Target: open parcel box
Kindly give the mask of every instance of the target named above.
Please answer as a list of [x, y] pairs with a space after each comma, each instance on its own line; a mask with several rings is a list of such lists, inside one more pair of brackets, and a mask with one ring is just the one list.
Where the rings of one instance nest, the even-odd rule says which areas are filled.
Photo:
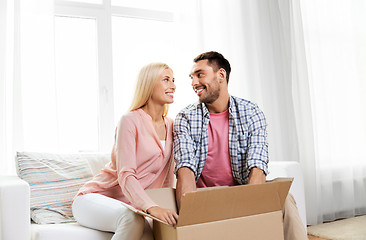
[[[206, 240], [204, 239], [217, 240], [245, 239], [254, 240], [284, 240], [283, 231], [282, 209], [290, 187], [292, 182], [292, 178], [279, 178], [263, 184], [251, 185], [244, 185], [229, 187], [221, 187], [205, 188], [195, 192], [186, 193], [182, 198], [177, 226], [173, 227], [143, 212], [133, 209], [137, 213], [154, 219], [154, 235], [156, 240]], [[162, 189], [154, 189], [146, 191], [150, 197], [161, 207], [177, 210], [175, 198], [175, 189], [166, 188]]]

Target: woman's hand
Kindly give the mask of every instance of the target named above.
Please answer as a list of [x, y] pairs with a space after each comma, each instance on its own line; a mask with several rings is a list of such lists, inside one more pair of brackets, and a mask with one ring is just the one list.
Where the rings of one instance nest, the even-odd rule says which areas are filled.
[[170, 225], [175, 226], [178, 218], [178, 215], [173, 210], [167, 209], [162, 208], [158, 206], [154, 206], [147, 209], [147, 213], [148, 213], [157, 218], [169, 224]]

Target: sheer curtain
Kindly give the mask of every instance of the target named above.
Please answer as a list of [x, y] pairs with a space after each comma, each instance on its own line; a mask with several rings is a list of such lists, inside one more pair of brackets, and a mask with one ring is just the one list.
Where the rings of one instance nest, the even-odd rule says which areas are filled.
[[341, 0], [333, 1], [331, 5], [326, 1], [313, 1], [301, 1], [302, 16], [304, 29], [304, 37], [311, 95], [311, 103], [313, 107], [313, 116], [315, 143], [316, 148], [315, 155], [315, 167], [314, 175], [318, 181], [316, 194], [318, 198], [317, 206], [321, 206], [318, 212], [318, 222], [344, 218], [366, 213], [366, 154], [364, 150], [366, 143], [366, 72], [365, 68], [366, 56], [366, 3], [358, 0], [346, 1]]
[[17, 86], [17, 81], [12, 80], [17, 79], [15, 63], [18, 59], [16, 46], [17, 42], [15, 40], [19, 33], [17, 27], [19, 22], [17, 21], [18, 1], [0, 1], [0, 78], [0, 167], [0, 174], [10, 174], [14, 169], [13, 162], [8, 160], [13, 158], [12, 151], [14, 148], [13, 136], [17, 133], [15, 126], [17, 121], [13, 121], [17, 115], [13, 115], [13, 109], [17, 108], [17, 102], [13, 100], [18, 94], [12, 90]]
[[[22, 126], [24, 126], [22, 133], [23, 146], [17, 149], [37, 151], [57, 151], [59, 135], [57, 123], [57, 110], [56, 106], [57, 92], [55, 80], [54, 36], [54, 1], [44, 0], [20, 0], [20, 45], [21, 59], [20, 63], [21, 83], [20, 90], [22, 94], [20, 99], [22, 106], [21, 110], [22, 116]], [[42, 149], [37, 149], [38, 145], [42, 145]]]
[[[58, 128], [51, 128], [48, 123], [50, 118], [56, 118], [55, 110], [50, 103], [53, 98], [48, 95], [55, 93], [54, 76], [53, 38], [54, 34], [53, 27], [53, 1], [45, 0], [16, 0], [12, 1], [6, 0], [0, 2], [0, 114], [0, 174], [14, 174], [15, 169], [14, 162], [14, 152], [23, 150], [24, 144], [24, 136], [34, 134], [39, 135], [44, 134], [44, 141], [46, 144], [56, 141], [57, 134], [51, 130]], [[31, 118], [44, 122], [42, 131], [37, 131], [32, 126]], [[24, 124], [28, 125], [26, 133], [23, 130]], [[35, 90], [31, 92], [29, 90], [30, 85]], [[24, 94], [29, 94], [25, 99]], [[25, 115], [27, 121], [23, 121]], [[36, 131], [32, 133], [29, 131]]]
[[259, 104], [266, 114], [269, 126], [270, 161], [284, 160], [300, 162], [304, 173], [308, 224], [312, 224], [366, 213], [365, 154], [362, 149], [366, 144], [365, 62], [366, 58], [364, 17], [365, 5], [363, 1], [324, 1], [271, 0], [263, 1], [240, 1], [200, 0], [201, 28], [198, 38], [202, 41], [202, 51], [215, 50], [222, 52], [232, 62], [232, 72], [229, 88], [231, 94], [251, 100]]
[[283, 25], [289, 30], [286, 34], [291, 44], [291, 64], [293, 91], [293, 96], [299, 143], [299, 160], [302, 166], [306, 183], [307, 211], [308, 224], [315, 224], [327, 221], [359, 215], [366, 213], [366, 154], [362, 150], [366, 143], [366, 120], [365, 116], [366, 106], [366, 73], [364, 68], [366, 60], [366, 50], [365, 46], [366, 31], [365, 16], [366, 4], [362, 1], [340, 1], [332, 1], [331, 5], [326, 1], [285, 1], [279, 2], [282, 17], [289, 12], [288, 22]]
[[201, 36], [197, 39], [202, 41], [203, 51], [215, 50], [222, 53], [230, 62], [232, 66], [232, 71], [229, 84], [229, 91], [232, 95], [244, 98], [257, 103], [264, 112], [267, 118], [269, 134], [269, 148], [271, 161], [296, 161], [298, 157], [298, 147], [292, 99], [290, 72], [287, 70], [289, 61], [287, 55], [289, 51], [286, 51], [287, 45], [283, 44], [283, 35], [282, 18], [278, 10], [278, 4], [273, 0], [261, 1], [252, 0], [248, 1], [233, 0], [229, 1], [213, 0], [201, 0]]

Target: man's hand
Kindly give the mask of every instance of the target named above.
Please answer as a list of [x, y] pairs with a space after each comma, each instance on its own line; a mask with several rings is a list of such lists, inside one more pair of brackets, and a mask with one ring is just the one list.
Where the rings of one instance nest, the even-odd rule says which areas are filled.
[[177, 175], [176, 195], [176, 198], [178, 209], [180, 209], [181, 198], [185, 193], [195, 191], [196, 189], [196, 185], [194, 172], [189, 168], [185, 167], [183, 167], [178, 170]]
[[162, 208], [158, 206], [154, 206], [147, 209], [147, 213], [148, 213], [157, 218], [169, 224], [170, 225], [175, 226], [177, 222], [178, 216], [173, 210], [167, 209]]
[[248, 184], [258, 184], [265, 183], [266, 179], [266, 175], [264, 174], [263, 170], [255, 167], [251, 169], [249, 176]]

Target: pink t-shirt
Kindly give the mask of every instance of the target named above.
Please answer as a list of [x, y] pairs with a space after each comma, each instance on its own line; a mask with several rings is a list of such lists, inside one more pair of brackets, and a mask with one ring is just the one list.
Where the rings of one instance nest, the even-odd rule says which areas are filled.
[[232, 173], [228, 142], [229, 133], [229, 111], [227, 110], [222, 113], [210, 113], [210, 121], [208, 127], [208, 137], [209, 141], [208, 146], [208, 152], [206, 161], [201, 175], [196, 183], [197, 187], [228, 186], [232, 186], [236, 185]]

